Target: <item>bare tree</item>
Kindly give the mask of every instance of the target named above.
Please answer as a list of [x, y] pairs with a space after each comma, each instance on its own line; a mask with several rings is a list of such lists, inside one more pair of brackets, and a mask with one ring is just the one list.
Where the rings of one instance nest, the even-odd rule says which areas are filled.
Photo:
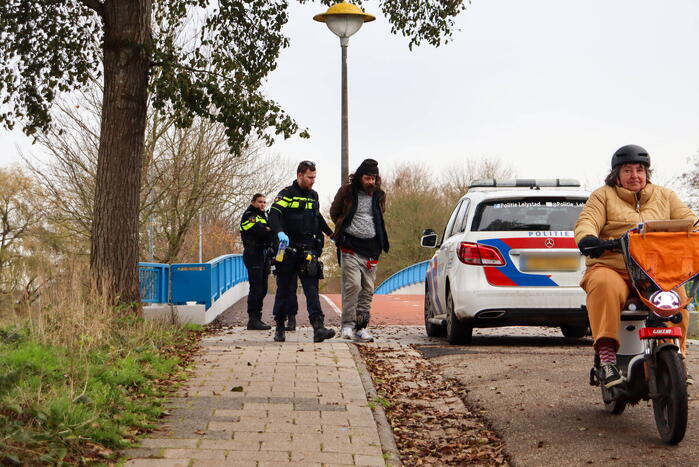
[[47, 208], [46, 212], [47, 220], [62, 238], [64, 244], [73, 243], [75, 247], [71, 253], [89, 255], [89, 246], [93, 212], [99, 138], [99, 117], [101, 109], [101, 97], [98, 89], [92, 89], [61, 101], [57, 106], [53, 116], [57, 124], [55, 128], [46, 133], [38, 133], [36, 137], [38, 144], [50, 154], [49, 162], [43, 163], [34, 160], [26, 154], [22, 154], [25, 163], [30, 171], [39, 182], [46, 194]]
[[419, 246], [419, 239], [422, 231], [426, 228], [437, 228], [448, 215], [451, 206], [445, 202], [444, 194], [440, 189], [438, 180], [429, 168], [424, 165], [412, 163], [404, 163], [389, 172], [382, 183], [387, 195], [386, 213], [384, 217], [390, 242], [390, 252], [381, 258], [378, 273], [382, 279], [411, 264], [428, 259], [431, 255], [430, 251]]
[[[155, 108], [149, 113], [144, 152], [139, 220], [140, 257], [149, 259], [149, 242], [157, 247], [153, 259], [165, 262], [176, 262], [188, 231], [195, 226], [200, 214], [207, 220], [218, 221], [218, 216], [233, 215], [246, 206], [249, 196], [256, 191], [272, 192], [283, 184], [283, 170], [289, 166], [285, 160], [264, 153], [262, 144], [252, 140], [240, 157], [231, 155], [223, 125], [195, 117], [191, 127], [181, 129]], [[37, 135], [38, 142], [53, 156], [46, 163], [34, 162], [25, 156], [25, 161], [48, 195], [48, 218], [65, 240], [72, 239], [75, 244], [74, 253], [87, 253], [92, 230], [99, 141], [99, 117], [101, 113], [100, 88], [94, 87], [89, 91], [61, 101], [53, 117], [61, 129]], [[231, 223], [231, 229], [237, 230], [235, 223]]]
[[285, 161], [263, 155], [260, 145], [250, 145], [248, 150], [238, 157], [232, 157], [229, 153], [223, 126], [199, 119], [191, 128], [166, 132], [154, 156], [151, 168], [155, 178], [149, 192], [155, 202], [143, 204], [148, 207], [141, 213], [146, 219], [151, 217], [156, 220], [157, 233], [166, 239], [167, 248], [156, 256], [156, 260], [168, 263], [177, 259], [186, 236], [201, 214], [214, 223], [223, 216], [231, 219], [230, 228], [237, 232], [236, 214], [246, 207], [252, 194], [259, 191], [265, 193], [271, 192], [282, 186], [284, 174], [281, 169], [289, 165]]
[[678, 190], [691, 208], [695, 211], [699, 209], [699, 153], [698, 153], [688, 159], [689, 169], [680, 176], [677, 180]]
[[31, 268], [32, 264], [44, 260], [41, 256], [33, 258], [36, 248], [36, 243], [32, 241], [32, 236], [36, 235], [39, 228], [42, 212], [42, 197], [33, 181], [20, 168], [0, 169], [0, 308], [5, 308], [9, 305], [13, 305], [22, 300], [31, 300], [36, 294], [39, 287], [36, 276]]
[[512, 168], [507, 166], [500, 160], [496, 158], [483, 158], [481, 159], [467, 159], [464, 164], [453, 165], [447, 168], [443, 175], [442, 184], [442, 189], [447, 199], [453, 203], [466, 193], [471, 183], [477, 180], [483, 179], [514, 178], [514, 172]]
[[404, 163], [389, 172], [384, 181], [384, 188], [387, 194], [387, 205], [385, 220], [390, 242], [390, 250], [380, 262], [379, 274], [382, 279], [409, 265], [428, 259], [432, 256], [433, 251], [419, 246], [419, 239], [424, 229], [431, 228], [438, 232], [442, 231], [457, 200], [466, 193], [472, 181], [484, 178], [509, 178], [514, 176], [513, 170], [497, 159], [476, 159], [447, 169], [441, 178], [437, 176], [424, 164]]

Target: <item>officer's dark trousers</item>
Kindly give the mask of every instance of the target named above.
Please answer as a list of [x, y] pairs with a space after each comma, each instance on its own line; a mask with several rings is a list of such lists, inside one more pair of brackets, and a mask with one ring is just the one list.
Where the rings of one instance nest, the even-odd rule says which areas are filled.
[[298, 287], [298, 275], [294, 275], [293, 282], [291, 286], [293, 289], [293, 293], [288, 297], [289, 299], [286, 304], [285, 311], [286, 309], [286, 316], [296, 316], [298, 311], [298, 303], [297, 296], [296, 292]]
[[297, 278], [300, 279], [306, 300], [309, 317], [312, 321], [316, 317], [323, 317], [320, 303], [318, 287], [319, 285], [319, 279], [300, 276], [298, 273], [299, 266], [303, 259], [293, 255], [287, 254], [283, 262], [276, 266], [277, 276], [276, 274], [277, 289], [273, 311], [275, 322], [282, 323], [286, 320], [288, 314], [294, 314], [298, 307], [296, 299]]
[[266, 296], [268, 288], [268, 278], [269, 272], [265, 270], [265, 262], [264, 253], [260, 252], [251, 252], [245, 251], [243, 255], [243, 261], [248, 271], [249, 291], [247, 301], [247, 311], [250, 319], [261, 319], [264, 296]]

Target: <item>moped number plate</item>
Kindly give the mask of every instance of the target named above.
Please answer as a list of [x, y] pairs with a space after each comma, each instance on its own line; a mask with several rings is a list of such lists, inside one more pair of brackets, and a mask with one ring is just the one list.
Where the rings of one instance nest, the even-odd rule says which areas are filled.
[[548, 254], [538, 254], [522, 255], [520, 262], [520, 270], [524, 272], [541, 272], [545, 271], [556, 272], [573, 272], [578, 270], [580, 265], [579, 255], [575, 254], [556, 254], [550, 253]]
[[656, 328], [644, 327], [639, 330], [639, 334], [641, 339], [651, 339], [658, 338], [662, 339], [673, 338], [682, 338], [682, 332], [681, 328], [677, 327], [670, 327]]

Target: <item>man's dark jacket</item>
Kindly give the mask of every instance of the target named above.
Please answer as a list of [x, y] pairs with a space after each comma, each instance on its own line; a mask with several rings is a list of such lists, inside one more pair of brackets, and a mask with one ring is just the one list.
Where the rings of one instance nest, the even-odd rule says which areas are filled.
[[323, 245], [323, 234], [332, 235], [332, 231], [319, 211], [318, 193], [313, 190], [303, 190], [295, 180], [293, 184], [281, 190], [275, 199], [270, 209], [270, 226], [275, 235], [281, 231], [286, 233], [292, 244], [301, 244], [311, 248], [320, 253]]
[[[335, 225], [335, 230], [333, 236], [337, 246], [358, 250], [356, 243], [359, 239], [352, 238], [345, 233], [346, 227], [350, 225], [357, 209], [358, 201], [358, 189], [354, 184], [350, 183], [342, 186], [337, 192], [330, 209], [330, 216]], [[385, 204], [386, 196], [384, 191], [380, 189], [376, 189], [372, 196], [372, 214], [376, 235], [375, 240], [377, 249], [367, 256], [378, 258], [381, 250], [388, 253], [389, 249], [389, 241], [384, 222], [383, 215], [385, 211]], [[354, 245], [349, 244], [354, 242]]]
[[251, 253], [256, 253], [260, 252], [266, 248], [271, 246], [274, 239], [274, 234], [268, 224], [266, 213], [252, 205], [250, 205], [241, 217], [240, 226], [241, 238], [246, 252]]

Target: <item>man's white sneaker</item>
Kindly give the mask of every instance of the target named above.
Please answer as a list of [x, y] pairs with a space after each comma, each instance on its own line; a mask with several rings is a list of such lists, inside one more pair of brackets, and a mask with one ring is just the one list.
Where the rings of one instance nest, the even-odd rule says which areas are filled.
[[354, 333], [355, 340], [362, 342], [373, 342], [375, 338], [371, 335], [367, 329], [364, 328], [359, 330]]
[[341, 332], [341, 338], [344, 339], [352, 340], [354, 337], [353, 327], [342, 327]]

